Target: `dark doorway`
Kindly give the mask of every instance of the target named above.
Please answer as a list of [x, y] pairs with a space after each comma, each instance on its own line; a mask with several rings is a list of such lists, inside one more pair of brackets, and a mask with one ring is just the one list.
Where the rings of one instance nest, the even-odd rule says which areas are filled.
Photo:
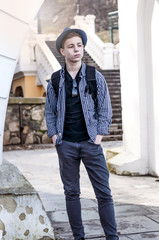
[[15, 97], [24, 97], [23, 92], [23, 90], [21, 86], [18, 86], [15, 91]]

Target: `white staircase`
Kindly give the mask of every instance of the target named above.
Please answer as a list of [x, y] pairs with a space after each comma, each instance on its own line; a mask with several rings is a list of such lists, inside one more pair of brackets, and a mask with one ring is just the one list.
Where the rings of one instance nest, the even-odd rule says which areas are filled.
[[[22, 72], [33, 73], [33, 71], [36, 76], [36, 81], [37, 85], [43, 85], [46, 90], [47, 86], [47, 80], [50, 79], [52, 73], [60, 69], [61, 67], [60, 63], [58, 62], [56, 58], [51, 51], [45, 41], [55, 40], [56, 36], [52, 35], [48, 35], [38, 34], [32, 31], [30, 31], [23, 47], [16, 69], [15, 73], [22, 71]], [[86, 46], [86, 50], [92, 58], [102, 70], [108, 70], [119, 69], [119, 46], [115, 46], [114, 44], [110, 43], [103, 43], [101, 39], [95, 34], [95, 15], [87, 15], [86, 17], [82, 16], [75, 16], [75, 25], [70, 28], [80, 28], [87, 32], [88, 42]]]

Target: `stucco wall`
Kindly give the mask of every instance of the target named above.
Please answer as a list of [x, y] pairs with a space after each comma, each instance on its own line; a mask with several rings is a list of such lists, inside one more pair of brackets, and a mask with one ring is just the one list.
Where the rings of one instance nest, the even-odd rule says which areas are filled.
[[12, 85], [12, 91], [15, 97], [15, 92], [17, 87], [21, 86], [23, 90], [24, 97], [28, 98], [39, 97], [43, 97], [43, 94], [47, 92], [46, 91], [42, 85], [37, 85], [36, 82], [36, 76], [24, 76], [17, 79], [13, 80]]
[[42, 85], [37, 86], [39, 85], [36, 84], [36, 77], [32, 76], [26, 76], [25, 79], [25, 96], [23, 97], [29, 97], [27, 98], [36, 97], [42, 97], [43, 95], [46, 91]]

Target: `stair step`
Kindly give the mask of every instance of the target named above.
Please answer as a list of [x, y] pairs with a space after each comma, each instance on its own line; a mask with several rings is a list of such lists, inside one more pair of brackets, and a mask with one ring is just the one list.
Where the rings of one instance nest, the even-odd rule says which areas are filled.
[[122, 129], [115, 130], [111, 130], [111, 128], [109, 131], [110, 135], [122, 135], [123, 133]]
[[107, 81], [106, 81], [108, 85], [109, 89], [112, 89], [110, 88], [114, 89], [117, 88], [115, 89], [119, 89], [121, 86], [120, 82], [116, 82], [115, 85], [113, 81], [112, 83], [112, 81], [108, 83]]
[[116, 114], [120, 114], [121, 116], [121, 108], [117, 109], [112, 109], [113, 115]]
[[112, 118], [112, 124], [122, 124], [122, 118]]
[[113, 82], [111, 81], [116, 81], [120, 82], [120, 78], [117, 76], [116, 75], [112, 76], [108, 76], [104, 74], [101, 72], [101, 74], [105, 77], [106, 81]]
[[107, 74], [116, 75], [116, 74], [120, 75], [120, 70], [116, 69], [112, 70], [101, 70], [102, 72]]
[[120, 119], [118, 118], [122, 119], [122, 114], [121, 113], [119, 114], [112, 114], [112, 119]]
[[110, 129], [122, 129], [122, 124], [120, 124], [112, 123]]
[[121, 98], [116, 99], [118, 98], [111, 98], [111, 102], [114, 103], [121, 103]]
[[116, 89], [109, 88], [109, 93], [113, 95], [120, 96], [121, 96], [121, 93], [119, 89], [116, 90]]
[[112, 100], [115, 99], [119, 99], [120, 100], [121, 99], [121, 95], [117, 94], [119, 95], [115, 95], [113, 92], [109, 92], [110, 96], [110, 97]]
[[122, 135], [108, 135], [103, 137], [102, 141], [117, 141], [122, 140]]
[[[112, 108], [114, 110], [114, 109], [119, 109], [122, 110], [122, 107], [121, 107], [121, 102], [119, 102], [120, 99], [116, 99], [116, 101], [113, 101], [113, 99], [111, 99], [111, 105], [112, 105]], [[115, 107], [118, 106], [118, 107]], [[118, 105], [117, 105], [118, 104]]]
[[[121, 103], [120, 99], [114, 99], [114, 102], [111, 98], [111, 103], [113, 110], [115, 108], [119, 108], [120, 107], [121, 109]], [[120, 106], [119, 107], [119, 105], [120, 105]]]

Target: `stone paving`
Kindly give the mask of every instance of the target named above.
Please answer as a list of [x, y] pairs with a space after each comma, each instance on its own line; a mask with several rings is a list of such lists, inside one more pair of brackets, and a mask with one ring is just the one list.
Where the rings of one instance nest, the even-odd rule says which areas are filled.
[[[147, 239], [159, 240], [159, 183], [157, 178], [149, 176], [132, 177], [128, 176], [121, 176], [110, 174], [110, 183], [114, 200], [117, 223], [120, 240], [149, 240]], [[16, 165], [38, 192], [40, 196], [54, 229], [56, 240], [60, 239], [73, 240], [72, 234], [69, 226], [66, 212], [62, 186], [59, 174], [58, 164], [58, 160], [55, 148], [45, 148], [47, 149], [10, 151], [4, 153], [4, 159]], [[97, 204], [94, 193], [83, 165], [81, 163], [81, 198], [83, 222], [85, 227], [86, 239], [93, 240], [104, 240], [105, 238], [101, 227], [97, 210]], [[121, 146], [122, 142], [102, 142], [104, 153], [107, 148], [112, 149]]]

